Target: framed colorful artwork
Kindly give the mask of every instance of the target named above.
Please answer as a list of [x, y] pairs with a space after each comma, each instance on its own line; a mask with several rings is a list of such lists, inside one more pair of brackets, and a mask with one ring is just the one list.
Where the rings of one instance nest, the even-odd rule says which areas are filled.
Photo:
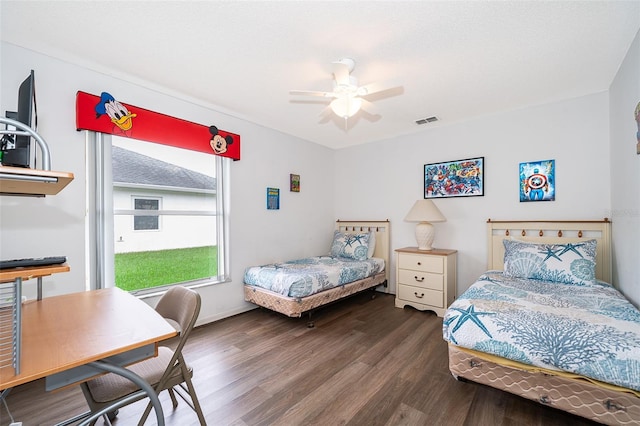
[[532, 162], [520, 163], [519, 168], [520, 194], [520, 202], [539, 201], [555, 201], [555, 160], [545, 160]]
[[484, 157], [477, 157], [468, 159], [428, 164], [424, 164], [424, 198], [467, 197], [484, 195]]
[[293, 192], [300, 192], [300, 175], [296, 174], [290, 174], [290, 191]]
[[280, 197], [279, 188], [267, 188], [267, 209], [274, 210], [280, 209], [279, 208], [279, 201]]

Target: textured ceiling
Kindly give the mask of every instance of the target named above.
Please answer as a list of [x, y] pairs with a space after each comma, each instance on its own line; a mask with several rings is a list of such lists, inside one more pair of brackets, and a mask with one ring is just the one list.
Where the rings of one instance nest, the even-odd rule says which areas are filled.
[[[1, 40], [107, 73], [195, 99], [218, 110], [282, 132], [337, 149], [393, 137], [499, 112], [607, 90], [640, 26], [640, 1], [425, 1], [421, 2], [363, 1], [331, 2], [309, 1], [83, 1], [0, 1]], [[360, 112], [346, 123], [333, 115], [321, 116], [328, 101], [323, 98], [302, 98], [289, 95], [290, 89], [331, 91], [331, 62], [348, 56], [356, 60], [353, 74], [361, 83], [396, 82], [402, 89], [369, 97], [375, 109]], [[436, 115], [440, 121], [420, 126], [414, 121]]]

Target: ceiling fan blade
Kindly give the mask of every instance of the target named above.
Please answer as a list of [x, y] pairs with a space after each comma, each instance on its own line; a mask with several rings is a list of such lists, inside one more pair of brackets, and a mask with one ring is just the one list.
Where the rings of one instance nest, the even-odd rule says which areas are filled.
[[364, 109], [363, 108], [360, 112], [360, 117], [370, 122], [375, 122], [379, 121], [382, 117], [380, 114], [376, 113], [372, 113]]
[[372, 83], [362, 86], [358, 87], [357, 94], [359, 96], [366, 96], [386, 91], [393, 90], [397, 90], [403, 87], [395, 81], [389, 81], [387, 82], [382, 82]]
[[319, 124], [323, 124], [329, 122], [333, 115], [333, 112], [329, 104], [320, 112], [319, 117], [320, 117]]
[[383, 117], [378, 113], [378, 108], [372, 103], [363, 98], [359, 98], [362, 100], [362, 106], [359, 111], [360, 117], [361, 117], [369, 121], [374, 122], [379, 120]]
[[290, 94], [293, 95], [309, 96], [330, 97], [334, 97], [334, 93], [330, 92], [314, 91], [292, 90], [291, 89]]
[[350, 85], [350, 80], [349, 75], [351, 67], [350, 68], [350, 63], [344, 60], [332, 62], [333, 70], [335, 81], [338, 86], [343, 85]]
[[373, 114], [377, 113], [377, 109], [373, 103], [368, 101], [364, 98], [360, 98], [361, 102], [361, 109], [372, 114]]

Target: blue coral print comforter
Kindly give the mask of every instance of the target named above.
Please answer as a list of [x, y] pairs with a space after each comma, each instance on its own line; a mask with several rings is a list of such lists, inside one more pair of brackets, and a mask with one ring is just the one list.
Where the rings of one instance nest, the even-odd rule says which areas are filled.
[[385, 264], [384, 259], [374, 258], [362, 260], [341, 257], [327, 256], [319, 256], [285, 262], [252, 267], [246, 269], [244, 277], [244, 284], [257, 286], [290, 297], [302, 297], [372, 276], [384, 270]]
[[455, 345], [548, 369], [566, 371], [640, 392], [640, 312], [614, 288], [607, 284], [599, 281], [592, 285], [579, 286], [527, 279], [504, 277], [501, 271], [489, 271], [483, 275], [449, 307], [443, 319], [443, 335], [445, 340]]

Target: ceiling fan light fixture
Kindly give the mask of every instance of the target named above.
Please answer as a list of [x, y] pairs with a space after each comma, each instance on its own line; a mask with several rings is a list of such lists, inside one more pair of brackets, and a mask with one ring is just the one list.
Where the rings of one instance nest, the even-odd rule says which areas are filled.
[[329, 104], [322, 112], [321, 115], [330, 114], [329, 109], [338, 117], [344, 120], [345, 126], [345, 130], [348, 130], [347, 120], [355, 115], [362, 109], [365, 114], [363, 117], [373, 116], [370, 112], [371, 104], [371, 100], [365, 98], [375, 93], [389, 91], [393, 89], [398, 89], [399, 93], [403, 93], [403, 88], [400, 86], [391, 87], [386, 84], [375, 83], [371, 83], [364, 86], [359, 86], [356, 77], [349, 74], [353, 71], [356, 62], [350, 58], [344, 58], [338, 61], [332, 62], [333, 78], [333, 90], [330, 92], [310, 90], [291, 90], [290, 94], [295, 95], [310, 96], [328, 98], [332, 99]]
[[334, 99], [330, 104], [332, 111], [338, 116], [346, 119], [356, 114], [360, 109], [362, 105], [362, 101], [360, 98], [351, 96], [345, 96], [343, 97], [339, 97]]

